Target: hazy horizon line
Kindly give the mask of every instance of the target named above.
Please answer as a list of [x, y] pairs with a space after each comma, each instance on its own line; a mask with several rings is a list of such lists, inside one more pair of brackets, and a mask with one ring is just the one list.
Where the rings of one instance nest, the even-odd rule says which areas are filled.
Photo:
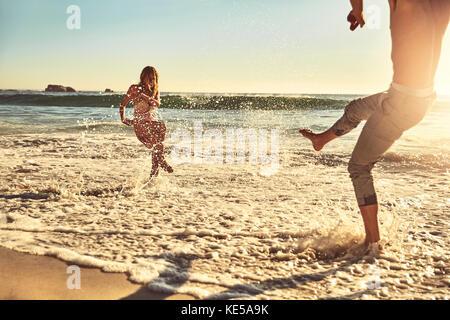
[[[250, 94], [255, 95], [357, 95], [366, 96], [374, 93], [361, 93], [355, 92], [351, 93], [347, 92], [343, 92], [339, 93], [335, 92], [323, 92], [319, 93], [315, 92], [300, 92], [296, 93], [280, 92], [225, 92], [203, 91], [161, 91], [161, 94], [200, 94], [209, 95], [216, 94], [239, 95], [246, 95]], [[0, 91], [27, 91], [42, 92], [46, 92], [45, 89], [26, 89], [0, 88]], [[125, 94], [127, 91], [118, 91], [106, 92], [103, 90], [76, 90], [75, 93], [80, 92], [86, 92], [93, 93], [91, 92], [108, 93], [116, 93]], [[438, 91], [437, 95], [441, 97], [450, 97], [450, 94], [446, 93], [439, 93]], [[72, 92], [59, 92], [62, 93], [74, 93]], [[58, 93], [57, 91], [52, 93]]]
[[[311, 92], [300, 92], [296, 93], [288, 92], [230, 92], [222, 91], [224, 92], [206, 91], [174, 91], [168, 90], [166, 91], [161, 91], [161, 93], [169, 93], [192, 94], [196, 94], [194, 93], [203, 94], [261, 94], [278, 95], [313, 94], [317, 95], [321, 94], [340, 95], [359, 95], [370, 94], [368, 93], [348, 93], [326, 92], [317, 93]], [[29, 91], [42, 92], [46, 92], [45, 89], [28, 89], [6, 88], [0, 88], [0, 91]], [[105, 90], [94, 90], [76, 90], [75, 92], [90, 92], [113, 93], [124, 93], [127, 91], [118, 91], [114, 90], [111, 92], [105, 92]], [[60, 92], [63, 93], [71, 93], [69, 92]]]

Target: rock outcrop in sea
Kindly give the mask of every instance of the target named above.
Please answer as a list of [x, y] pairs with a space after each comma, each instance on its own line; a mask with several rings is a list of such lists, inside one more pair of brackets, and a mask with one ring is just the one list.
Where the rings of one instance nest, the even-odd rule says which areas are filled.
[[49, 84], [45, 90], [45, 92], [76, 92], [76, 90], [71, 87], [68, 87], [60, 85], [55, 85]]

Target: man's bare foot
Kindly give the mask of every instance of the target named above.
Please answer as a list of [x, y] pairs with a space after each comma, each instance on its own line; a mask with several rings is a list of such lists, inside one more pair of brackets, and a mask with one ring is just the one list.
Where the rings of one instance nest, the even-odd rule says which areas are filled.
[[368, 243], [366, 239], [365, 243], [366, 249], [366, 251], [365, 255], [372, 255], [376, 256], [383, 253], [383, 249], [382, 245], [378, 242]]
[[320, 151], [326, 143], [322, 138], [321, 140], [320, 134], [316, 134], [314, 133], [309, 129], [302, 129], [298, 131], [301, 134], [312, 142], [314, 150], [316, 151]]

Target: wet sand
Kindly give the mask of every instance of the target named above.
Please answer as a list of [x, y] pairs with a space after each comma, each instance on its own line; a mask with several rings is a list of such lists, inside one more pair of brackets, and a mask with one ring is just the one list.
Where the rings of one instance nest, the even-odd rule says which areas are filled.
[[68, 289], [67, 280], [70, 276], [67, 272], [68, 264], [52, 257], [31, 255], [14, 251], [0, 247], [0, 300], [110, 300], [121, 299], [144, 300], [186, 300], [195, 299], [191, 296], [179, 294], [168, 294], [152, 292], [143, 286], [128, 281], [125, 273], [106, 273], [96, 268], [80, 268], [81, 280], [80, 289]]
[[[70, 264], [97, 268], [82, 269], [87, 278], [82, 284], [82, 290], [92, 290], [84, 297], [101, 298], [122, 298], [147, 290], [167, 296], [182, 294], [201, 299], [449, 299], [450, 295], [449, 183], [448, 166], [443, 162], [424, 162], [419, 158], [386, 155], [374, 171], [380, 202], [381, 233], [386, 252], [379, 256], [363, 255], [358, 246], [363, 240], [363, 227], [346, 167], [349, 155], [330, 148], [317, 154], [303, 138], [283, 139], [280, 154], [280, 170], [272, 176], [262, 176], [256, 164], [174, 164], [175, 172], [170, 176], [165, 173], [150, 183], [146, 180], [152, 164], [147, 152], [133, 135], [83, 134], [33, 134], [0, 137], [0, 176], [3, 183], [0, 187], [0, 207], [4, 215], [0, 225], [0, 242], [3, 247], [33, 254], [12, 256], [5, 265], [12, 271], [24, 270], [20, 277], [5, 277], [6, 297], [39, 297], [40, 287], [48, 288], [48, 297], [68, 297], [82, 294], [65, 289], [67, 264], [46, 256], [55, 257]], [[43, 277], [36, 281], [31, 271], [37, 266]], [[31, 261], [20, 267], [22, 257]], [[59, 280], [47, 280], [56, 275]], [[2, 254], [16, 254], [6, 250]]]

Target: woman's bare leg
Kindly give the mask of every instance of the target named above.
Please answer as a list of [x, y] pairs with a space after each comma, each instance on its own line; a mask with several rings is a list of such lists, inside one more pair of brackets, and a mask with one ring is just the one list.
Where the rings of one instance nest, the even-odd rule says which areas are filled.
[[153, 126], [152, 131], [153, 138], [152, 144], [153, 142], [152, 149], [152, 170], [150, 175], [150, 179], [151, 178], [158, 175], [160, 167], [169, 173], [173, 173], [173, 169], [166, 161], [164, 155], [164, 146], [163, 142], [165, 137], [166, 128], [164, 122], [152, 121], [151, 124]]
[[164, 154], [164, 146], [161, 142], [160, 147], [160, 152], [159, 163], [160, 165], [166, 172], [171, 173], [173, 172], [173, 168], [169, 165], [165, 159]]
[[162, 122], [158, 122], [158, 130], [157, 128], [158, 134], [158, 142], [156, 146], [155, 147], [157, 148], [158, 152], [158, 158], [159, 164], [163, 169], [169, 173], [173, 173], [173, 168], [169, 165], [165, 159], [164, 154], [164, 145], [163, 143], [165, 138], [166, 128], [165, 124]]
[[156, 151], [154, 147], [152, 151], [152, 167], [150, 175], [150, 179], [151, 178], [158, 176], [159, 172], [159, 161], [157, 153], [157, 149]]
[[164, 154], [164, 146], [162, 142], [158, 143], [154, 146], [154, 152], [152, 157], [154, 157], [156, 162], [156, 165], [162, 168], [169, 173], [171, 173], [173, 172], [173, 168], [169, 165], [165, 159]]

